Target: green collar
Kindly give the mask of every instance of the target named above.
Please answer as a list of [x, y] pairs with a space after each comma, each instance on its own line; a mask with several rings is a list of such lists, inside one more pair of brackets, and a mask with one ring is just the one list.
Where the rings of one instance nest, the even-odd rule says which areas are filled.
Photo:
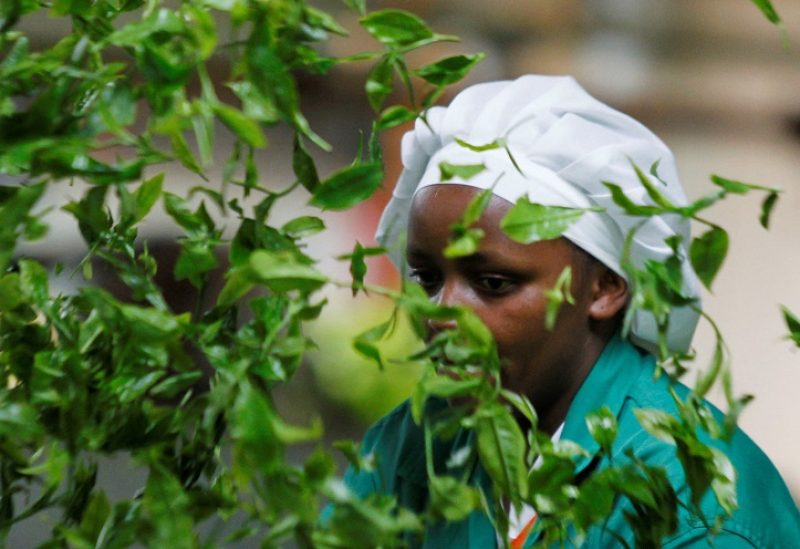
[[583, 383], [569, 408], [561, 438], [575, 442], [588, 451], [589, 455], [583, 457], [577, 461], [576, 473], [580, 473], [600, 450], [600, 445], [590, 436], [584, 416], [604, 406], [608, 406], [615, 417], [619, 417], [622, 407], [632, 385], [643, 372], [652, 369], [653, 357], [640, 351], [631, 343], [615, 335], [608, 343]]

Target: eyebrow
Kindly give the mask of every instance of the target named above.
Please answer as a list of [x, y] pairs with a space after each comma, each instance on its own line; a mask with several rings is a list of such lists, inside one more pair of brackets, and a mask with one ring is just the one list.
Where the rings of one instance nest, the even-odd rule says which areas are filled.
[[[487, 253], [482, 251], [478, 251], [468, 256], [453, 258], [456, 262], [470, 265], [490, 262], [496, 258], [491, 253]], [[430, 257], [429, 253], [421, 249], [411, 249], [406, 251], [406, 258], [422, 259], [426, 259]]]

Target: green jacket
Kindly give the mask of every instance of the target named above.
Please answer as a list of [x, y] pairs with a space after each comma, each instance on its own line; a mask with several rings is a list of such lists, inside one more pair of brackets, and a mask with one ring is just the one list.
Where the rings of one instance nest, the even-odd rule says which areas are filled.
[[[561, 438], [577, 442], [591, 453], [577, 463], [577, 475], [583, 476], [605, 466], [605, 460], [600, 458], [598, 445], [589, 434], [584, 420], [585, 414], [607, 405], [618, 419], [618, 435], [611, 451], [615, 460], [626, 460], [625, 450], [629, 449], [649, 464], [663, 467], [679, 498], [687, 502], [689, 492], [680, 463], [675, 456], [675, 448], [654, 438], [641, 427], [632, 410], [639, 408], [655, 408], [674, 413], [675, 407], [666, 375], [654, 380], [654, 359], [622, 339], [614, 338], [607, 346], [575, 397], [567, 415]], [[724, 524], [722, 532], [713, 540], [713, 546], [719, 548], [800, 548], [800, 513], [780, 475], [767, 457], [745, 433], [737, 431], [730, 442], [706, 441], [725, 452], [738, 472], [737, 489], [739, 508]], [[377, 492], [395, 494], [400, 504], [417, 512], [424, 510], [427, 500], [423, 431], [412, 420], [408, 403], [404, 403], [371, 427], [362, 443], [362, 454], [376, 453], [379, 467], [370, 472], [347, 471], [345, 482], [359, 495]], [[409, 537], [410, 545], [428, 548], [490, 548], [496, 546], [496, 534], [487, 516], [476, 510], [461, 522], [436, 524], [428, 528], [423, 539]], [[588, 534], [583, 547], [621, 547], [620, 537], [633, 547], [635, 537], [623, 518], [629, 501], [619, 497], [604, 527], [595, 527]], [[685, 509], [679, 512], [679, 530], [664, 541], [664, 548], [687, 547], [710, 547], [705, 526]], [[454, 449], [470, 443], [471, 434], [463, 430], [449, 443], [438, 443], [434, 448], [435, 467], [445, 472], [447, 458]], [[700, 504], [704, 514], [710, 517], [720, 514], [719, 507], [710, 489]], [[487, 489], [491, 483], [479, 464], [470, 473], [470, 483]], [[677, 391], [683, 397], [689, 389], [679, 384]], [[524, 547], [531, 547], [537, 540], [529, 539]], [[446, 406], [440, 402], [433, 406]]]

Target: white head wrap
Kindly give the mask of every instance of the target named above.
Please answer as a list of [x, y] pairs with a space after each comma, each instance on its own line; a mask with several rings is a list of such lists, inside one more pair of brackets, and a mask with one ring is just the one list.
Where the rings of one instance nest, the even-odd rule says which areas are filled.
[[[478, 84], [459, 93], [448, 107], [433, 107], [426, 112], [426, 122], [418, 118], [415, 128], [404, 135], [402, 142], [402, 161], [404, 168], [379, 224], [376, 239], [389, 249], [391, 260], [400, 268], [404, 260], [404, 250], [397, 249], [405, 232], [413, 195], [422, 187], [441, 183], [439, 164], [484, 164], [487, 169], [465, 181], [455, 176], [449, 181], [485, 189], [514, 204], [522, 196], [543, 205], [584, 208], [599, 206], [603, 212], [587, 212], [564, 233], [565, 237], [619, 274], [629, 278], [620, 264], [626, 235], [646, 218], [643, 225], [636, 230], [630, 253], [634, 265], [639, 269], [646, 260], [663, 261], [674, 254], [664, 239], [679, 234], [684, 244], [689, 242], [689, 223], [686, 219], [670, 214], [647, 218], [628, 216], [614, 203], [604, 181], [616, 183], [635, 204], [653, 205], [634, 170], [632, 162], [646, 171], [658, 161], [658, 189], [672, 202], [682, 206], [686, 201], [671, 152], [664, 143], [640, 123], [592, 98], [573, 78], [530, 75], [513, 80]], [[672, 352], [688, 350], [698, 319], [697, 312], [687, 307], [675, 307], [670, 315], [667, 345]], [[629, 335], [634, 342], [652, 350], [658, 343], [656, 320], [646, 311], [636, 311]], [[688, 297], [699, 296], [699, 284], [683, 249], [683, 294]], [[502, 139], [519, 167], [514, 167], [508, 152], [502, 147], [477, 152], [458, 143], [456, 138], [477, 147]]]

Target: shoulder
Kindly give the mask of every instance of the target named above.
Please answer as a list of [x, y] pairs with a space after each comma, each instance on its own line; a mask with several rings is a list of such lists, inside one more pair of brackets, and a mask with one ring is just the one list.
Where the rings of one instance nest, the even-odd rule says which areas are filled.
[[[738, 428], [729, 442], [701, 435], [701, 440], [726, 455], [736, 471], [736, 493], [738, 508], [723, 524], [721, 532], [712, 542], [718, 547], [785, 547], [788, 540], [800, 540], [800, 513], [778, 471], [764, 453], [746, 433]], [[662, 466], [680, 501], [685, 504], [690, 500], [689, 482], [674, 445], [657, 439], [642, 428], [633, 410], [638, 409], [660, 410], [671, 415], [677, 415], [677, 407], [670, 391], [668, 379], [653, 380], [651, 372], [645, 372], [632, 386], [619, 417], [619, 437], [615, 452], [620, 458], [629, 450], [648, 464]], [[679, 530], [665, 543], [665, 547], [709, 547], [708, 526], [683, 508], [679, 516]], [[709, 521], [722, 514], [722, 509], [709, 487], [700, 503], [700, 508]], [[689, 393], [688, 388], [679, 383], [671, 386], [682, 400]], [[721, 412], [709, 404], [717, 417], [722, 418]]]
[[[363, 497], [371, 493], [381, 493], [395, 495], [403, 506], [414, 509], [421, 506], [427, 496], [427, 489], [425, 440], [423, 428], [415, 423], [412, 415], [410, 401], [405, 401], [370, 427], [362, 440], [360, 454], [373, 464], [371, 468], [357, 471], [351, 467], [345, 475], [345, 481], [350, 488]], [[429, 399], [425, 407], [425, 415], [436, 413], [446, 407], [446, 402], [436, 399]]]

